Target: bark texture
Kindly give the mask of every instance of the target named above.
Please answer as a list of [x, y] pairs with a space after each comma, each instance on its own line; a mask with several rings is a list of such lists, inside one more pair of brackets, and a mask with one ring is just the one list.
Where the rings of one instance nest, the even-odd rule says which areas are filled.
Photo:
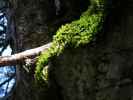
[[[59, 0], [60, 2], [60, 9], [58, 8], [57, 10], [57, 3], [55, 6], [55, 1], [53, 0], [29, 0], [31, 1], [23, 0], [10, 0], [11, 2], [11, 6], [13, 7], [15, 20], [16, 30], [16, 46], [16, 52], [18, 52], [25, 51], [25, 50], [33, 48], [49, 43], [52, 39], [53, 33], [54, 35], [59, 26], [67, 22], [71, 22], [73, 19], [78, 18], [82, 10], [79, 9], [80, 3], [83, 0], [72, 0], [74, 1], [68, 0], [69, 1], [63, 0]], [[13, 96], [13, 100], [44, 100], [45, 94], [45, 89], [37, 89], [35, 85], [34, 87], [34, 81], [35, 81], [34, 77], [35, 65], [26, 66], [22, 64], [19, 64], [17, 68], [17, 82], [16, 89]], [[52, 85], [52, 90], [47, 92], [50, 92], [50, 96], [47, 98], [54, 98], [54, 100], [58, 99], [58, 91], [56, 94], [56, 85], [54, 85], [53, 87]], [[86, 7], [88, 5], [86, 2], [85, 4], [87, 4]], [[49, 83], [52, 84], [52, 83], [53, 82]], [[84, 0], [87, 1], [89, 0]], [[82, 4], [83, 5], [84, 5], [84, 3]], [[57, 12], [58, 9], [58, 14]]]
[[[77, 49], [69, 48], [64, 51], [64, 53], [59, 56], [52, 59], [49, 65], [49, 90], [47, 91], [50, 95], [47, 100], [64, 100], [133, 100], [133, 75], [132, 77], [133, 71], [133, 38], [133, 27], [132, 29], [133, 23], [133, 2], [130, 0], [123, 1], [118, 0], [118, 1], [113, 0], [112, 5], [113, 9], [111, 15], [110, 13], [105, 24], [104, 34], [98, 35], [97, 41]], [[54, 33], [60, 25], [66, 22], [69, 22], [78, 16], [79, 16], [81, 11], [78, 8], [79, 4], [83, 0], [60, 0], [60, 4], [62, 9], [57, 14], [55, 8], [56, 8], [54, 0], [29, 0], [31, 1], [24, 0], [14, 1], [13, 4], [15, 8], [16, 32], [17, 33], [16, 37], [18, 41], [17, 44], [17, 51], [21, 51], [44, 44], [48, 43], [51, 39], [52, 33]], [[34, 82], [34, 70], [35, 64], [29, 67], [25, 67], [24, 64], [22, 67], [18, 67], [17, 72], [17, 78], [16, 95], [12, 95], [15, 99], [12, 100], [44, 100], [45, 94], [41, 90], [35, 88], [33, 84]], [[87, 6], [89, 3], [87, 1]]]
[[132, 84], [133, 76], [132, 78], [133, 71], [132, 73], [133, 67], [133, 52], [132, 54], [133, 45], [132, 47], [133, 41], [133, 33], [132, 35], [133, 30], [132, 25], [133, 27], [133, 14], [131, 9], [133, 9], [133, 2], [130, 0], [126, 1], [115, 2], [113, 3], [117, 3], [117, 8], [113, 8], [112, 14], [110, 14], [107, 20], [105, 28], [104, 33], [103, 35], [97, 37], [97, 41], [93, 44], [88, 44], [88, 46], [83, 47], [76, 49], [70, 49], [72, 48], [66, 49], [64, 53], [55, 59], [52, 60], [52, 63], [50, 69], [51, 72], [54, 77], [51, 78], [52, 79], [54, 78], [55, 82], [59, 88], [59, 92], [62, 97], [63, 98], [59, 100], [132, 100], [133, 98], [133, 82]]

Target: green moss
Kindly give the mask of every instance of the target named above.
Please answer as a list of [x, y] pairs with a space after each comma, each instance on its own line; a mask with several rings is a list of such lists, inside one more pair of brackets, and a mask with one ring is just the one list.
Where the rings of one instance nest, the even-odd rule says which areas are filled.
[[37, 79], [38, 80], [42, 80], [42, 79], [44, 76], [42, 71], [43, 71], [44, 66], [48, 64], [48, 62], [52, 57], [57, 56], [63, 52], [66, 47], [71, 47], [76, 48], [82, 45], [88, 44], [91, 41], [95, 38], [95, 34], [99, 32], [101, 30], [102, 26], [103, 20], [105, 16], [104, 12], [105, 2], [104, 0], [91, 0], [91, 6], [88, 7], [87, 11], [86, 11], [81, 15], [79, 19], [72, 22], [64, 25], [59, 28], [59, 29], [54, 37], [52, 42], [52, 46], [45, 52], [40, 56], [38, 60], [35, 74]]

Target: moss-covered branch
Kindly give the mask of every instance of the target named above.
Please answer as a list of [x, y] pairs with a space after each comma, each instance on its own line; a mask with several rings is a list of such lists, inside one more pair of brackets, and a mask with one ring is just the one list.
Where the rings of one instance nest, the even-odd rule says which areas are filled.
[[74, 48], [76, 48], [82, 45], [88, 44], [91, 41], [95, 38], [96, 33], [97, 33], [101, 30], [105, 15], [104, 10], [105, 12], [105, 0], [91, 0], [91, 4], [85, 12], [81, 15], [79, 19], [65, 25], [64, 25], [59, 29], [54, 37], [52, 42], [52, 46], [45, 52], [40, 56], [38, 60], [35, 75], [36, 73], [36, 78], [40, 81], [43, 76], [42, 71], [44, 67], [44, 66], [48, 64], [50, 58], [54, 56], [57, 56], [63, 52], [66, 47], [70, 46]]

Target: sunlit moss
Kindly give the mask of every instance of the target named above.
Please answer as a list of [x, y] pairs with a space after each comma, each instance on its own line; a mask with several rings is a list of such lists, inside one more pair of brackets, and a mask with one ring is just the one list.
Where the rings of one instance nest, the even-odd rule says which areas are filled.
[[48, 66], [46, 66], [43, 68], [43, 72], [42, 70], [43, 78], [42, 76], [43, 80], [45, 80], [47, 84], [48, 82]]
[[42, 80], [43, 76], [44, 78], [43, 71], [44, 66], [48, 64], [49, 59], [55, 56], [57, 56], [63, 52], [65, 48], [70, 47], [76, 48], [82, 45], [88, 44], [91, 41], [95, 38], [95, 34], [99, 32], [101, 30], [103, 22], [105, 15], [104, 11], [105, 7], [105, 1], [103, 0], [91, 0], [91, 6], [88, 7], [87, 11], [86, 11], [81, 15], [79, 19], [72, 22], [64, 25], [60, 27], [53, 39], [52, 44], [52, 45], [46, 52], [42, 53], [38, 60], [35, 74], [37, 79], [38, 80]]

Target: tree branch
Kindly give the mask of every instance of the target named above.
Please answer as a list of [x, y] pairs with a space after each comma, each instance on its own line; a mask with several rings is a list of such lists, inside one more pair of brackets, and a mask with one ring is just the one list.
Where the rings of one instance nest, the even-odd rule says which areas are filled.
[[15, 54], [10, 56], [0, 56], [0, 67], [12, 65], [15, 65], [25, 60], [26, 59], [28, 59], [38, 55], [42, 52], [46, 51], [49, 47], [50, 49], [51, 43], [47, 43], [49, 44], [46, 44], [42, 46], [32, 49], [24, 51], [20, 53]]

